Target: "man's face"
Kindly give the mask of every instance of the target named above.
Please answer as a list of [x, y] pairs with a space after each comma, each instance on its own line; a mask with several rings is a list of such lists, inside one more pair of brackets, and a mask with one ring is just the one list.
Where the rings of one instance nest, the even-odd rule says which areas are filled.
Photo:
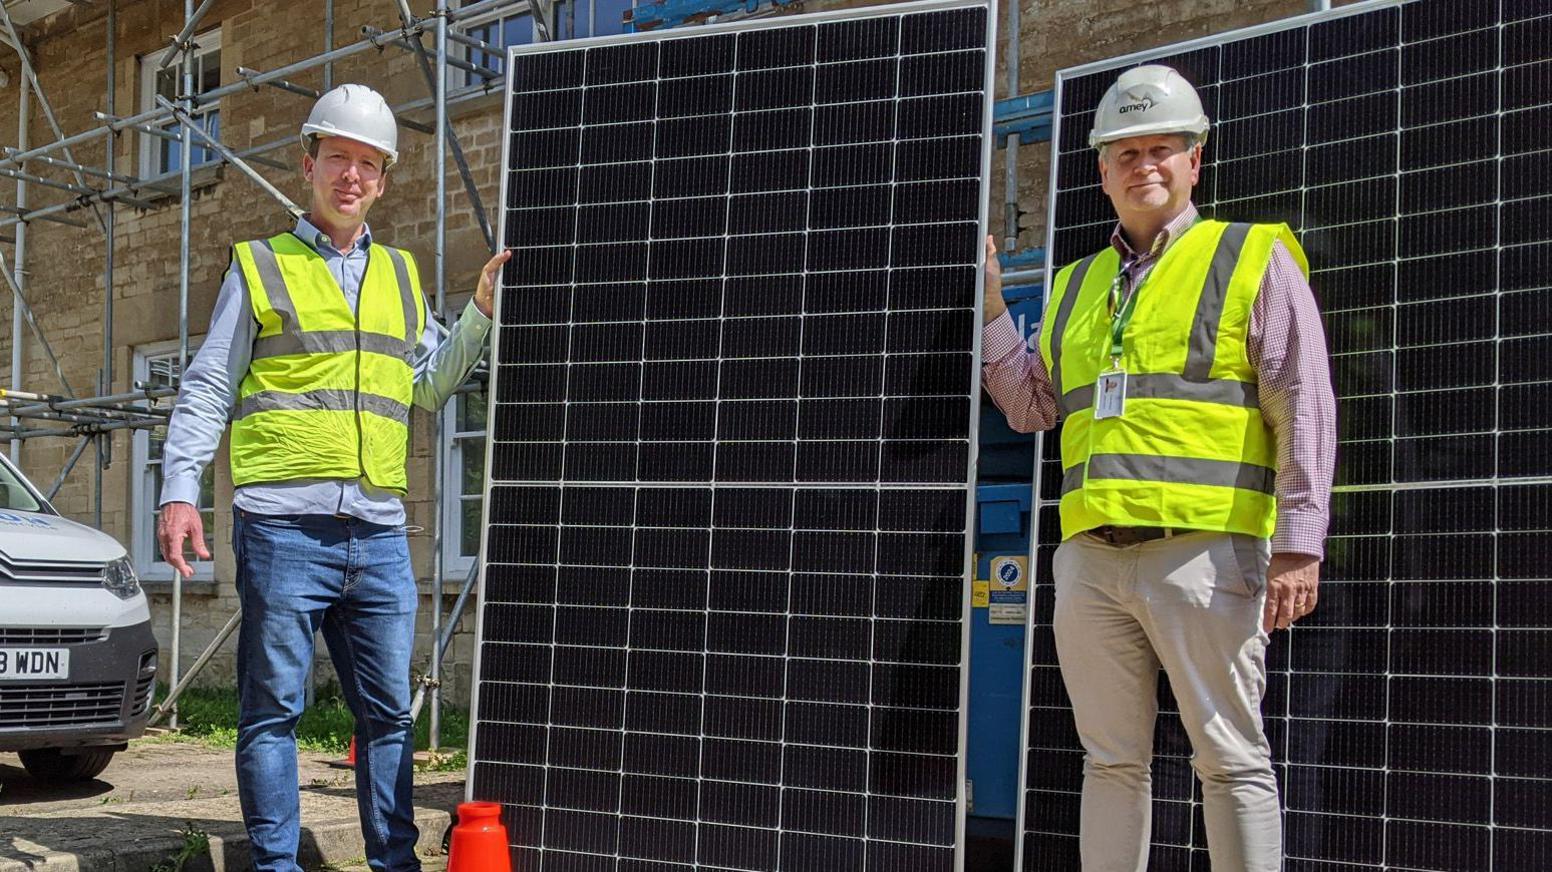
[[1188, 137], [1178, 134], [1161, 134], [1127, 138], [1109, 144], [1100, 156], [1099, 165], [1103, 189], [1109, 197], [1118, 216], [1123, 219], [1153, 214], [1174, 215], [1184, 208], [1199, 177], [1202, 149], [1191, 144]]
[[334, 224], [355, 224], [364, 222], [370, 208], [386, 189], [385, 157], [382, 152], [368, 145], [343, 137], [325, 137], [318, 141], [317, 156], [303, 155], [303, 172], [312, 189], [312, 211]]

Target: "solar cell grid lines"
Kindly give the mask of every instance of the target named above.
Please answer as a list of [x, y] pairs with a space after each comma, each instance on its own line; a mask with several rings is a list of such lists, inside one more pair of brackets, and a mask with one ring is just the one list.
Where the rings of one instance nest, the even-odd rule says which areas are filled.
[[962, 820], [963, 676], [980, 244], [990, 115], [987, 9], [981, 4], [934, 3], [526, 48], [511, 54], [503, 237], [517, 252], [505, 271], [498, 316], [471, 794], [503, 803], [517, 859], [544, 870], [956, 870]]
[[[1300, 234], [1326, 325], [1339, 404], [1337, 484], [1318, 610], [1290, 632], [1274, 634], [1263, 714], [1282, 791], [1288, 872], [1380, 869], [1527, 872], [1552, 866], [1552, 677], [1548, 553], [1552, 553], [1552, 332], [1552, 232], [1546, 223], [1546, 174], [1525, 170], [1552, 155], [1547, 77], [1552, 64], [1552, 7], [1542, 0], [1415, 0], [1342, 9], [1060, 73], [1049, 265], [1054, 270], [1101, 247], [1113, 223], [1086, 141], [1094, 105], [1121, 69], [1150, 61], [1177, 67], [1198, 87], [1214, 125], [1195, 199], [1205, 215], [1236, 221], [1286, 221]], [[1056, 509], [1061, 471], [1054, 438], [1046, 438], [1042, 454], [1031, 634], [1021, 868], [1027, 872], [1076, 869], [1081, 755], [1051, 638], [1051, 556], [1059, 537]], [[1200, 790], [1189, 767], [1190, 748], [1165, 680], [1156, 740], [1152, 871], [1207, 868]]]

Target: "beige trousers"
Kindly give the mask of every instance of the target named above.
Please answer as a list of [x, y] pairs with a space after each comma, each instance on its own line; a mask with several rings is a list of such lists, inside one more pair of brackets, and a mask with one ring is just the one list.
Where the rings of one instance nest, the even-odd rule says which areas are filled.
[[1266, 685], [1265, 651], [1268, 638], [1261, 628], [1269, 547], [1267, 541], [1236, 534], [1195, 532], [1124, 547], [1109, 546], [1081, 533], [1063, 543], [1054, 554], [1055, 605], [1054, 628], [1061, 669], [1085, 752], [1080, 831], [1082, 872], [1145, 872], [1148, 862], [1151, 822], [1151, 772], [1158, 669], [1166, 670], [1194, 751], [1193, 766], [1202, 784], [1205, 826], [1213, 869], [1225, 872], [1276, 872], [1281, 868], [1282, 838], [1277, 789], [1259, 709]]

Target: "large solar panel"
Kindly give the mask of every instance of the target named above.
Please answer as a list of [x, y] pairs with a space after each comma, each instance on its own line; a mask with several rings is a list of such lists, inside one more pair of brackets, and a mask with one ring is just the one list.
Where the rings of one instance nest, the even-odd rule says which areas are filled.
[[[1273, 639], [1264, 714], [1283, 792], [1288, 872], [1388, 869], [1529, 872], [1552, 869], [1552, 424], [1552, 231], [1547, 165], [1552, 156], [1552, 4], [1544, 0], [1420, 0], [1364, 4], [1063, 72], [1058, 77], [1059, 116], [1049, 246], [1052, 270], [1101, 248], [1114, 221], [1085, 138], [1096, 102], [1121, 69], [1146, 61], [1172, 64], [1197, 85], [1215, 125], [1195, 201], [1222, 219], [1288, 221], [1308, 251], [1329, 337], [1339, 406], [1338, 483], [1318, 611]], [[1059, 540], [1057, 439], [1045, 438], [1041, 466], [1020, 864], [1027, 871], [1076, 869], [1081, 757], [1052, 642], [1051, 554]], [[1190, 748], [1166, 686], [1157, 730], [1152, 870], [1207, 869], [1199, 791], [1189, 764]]]
[[503, 238], [517, 250], [503, 277], [495, 350], [470, 796], [502, 802], [518, 868], [551, 870], [956, 870], [963, 822], [964, 673], [977, 384], [979, 281], [989, 143], [990, 16], [984, 3], [936, 3], [526, 47], [510, 54]]

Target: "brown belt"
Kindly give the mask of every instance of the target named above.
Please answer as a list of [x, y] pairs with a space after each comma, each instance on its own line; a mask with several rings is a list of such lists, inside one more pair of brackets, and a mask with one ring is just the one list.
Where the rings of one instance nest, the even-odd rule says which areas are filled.
[[1096, 540], [1112, 546], [1121, 547], [1174, 536], [1178, 531], [1173, 528], [1156, 527], [1104, 525], [1085, 531], [1085, 534]]

